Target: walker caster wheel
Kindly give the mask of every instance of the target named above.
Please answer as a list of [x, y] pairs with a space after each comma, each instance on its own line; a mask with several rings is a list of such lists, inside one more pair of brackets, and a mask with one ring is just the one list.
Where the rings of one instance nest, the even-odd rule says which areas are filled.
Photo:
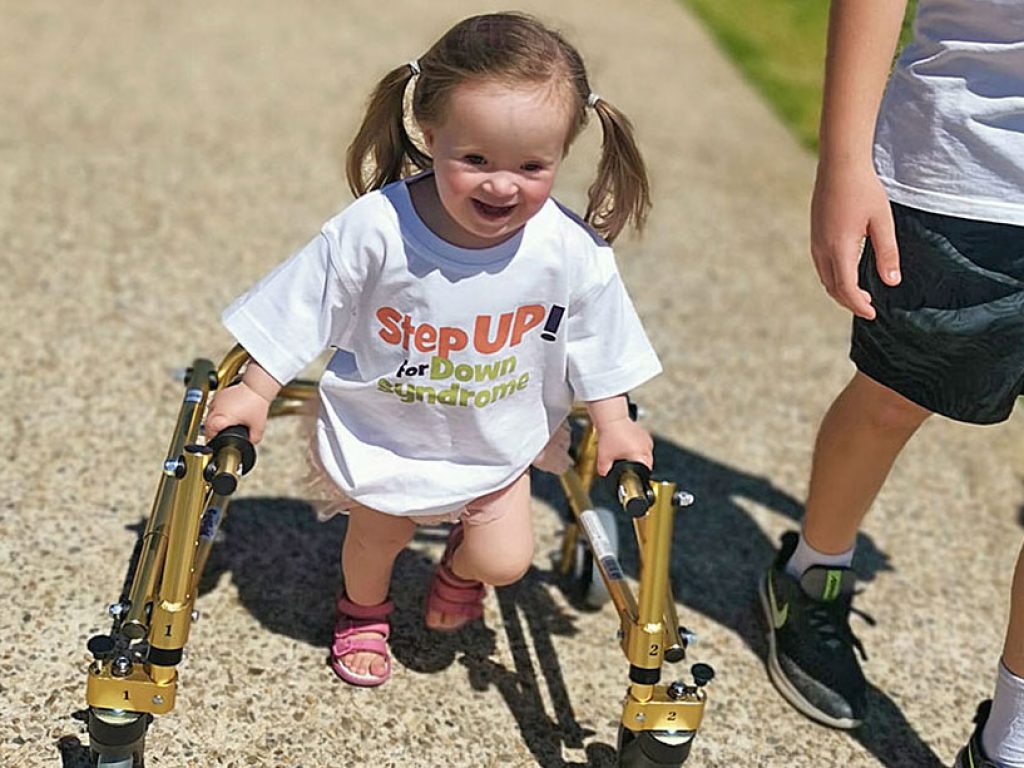
[[622, 768], [677, 768], [685, 762], [689, 755], [695, 731], [644, 731], [634, 732], [627, 729], [620, 724], [618, 734], [618, 765]]
[[[607, 603], [610, 598], [597, 566], [594, 561], [593, 553], [586, 541], [584, 534], [580, 532], [574, 549], [572, 566], [567, 576], [567, 593], [572, 600], [585, 608], [597, 610]], [[611, 549], [617, 558], [619, 551], [619, 544], [615, 513], [607, 508], [598, 507], [594, 509]]]
[[141, 766], [141, 762], [136, 762], [136, 758], [133, 756], [118, 758], [112, 758], [105, 756], [97, 756], [96, 768], [137, 768], [137, 766]]
[[143, 768], [144, 763], [143, 755], [145, 736], [151, 716], [147, 714], [90, 708], [88, 724], [90, 739], [90, 749], [96, 768]]

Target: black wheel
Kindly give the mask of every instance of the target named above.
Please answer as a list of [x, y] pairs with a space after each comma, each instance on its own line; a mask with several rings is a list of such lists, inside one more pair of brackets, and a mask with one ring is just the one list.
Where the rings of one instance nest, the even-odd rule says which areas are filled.
[[130, 755], [123, 757], [112, 757], [105, 755], [96, 754], [96, 768], [136, 768], [140, 763], [136, 762], [136, 758]]
[[634, 732], [624, 728], [620, 723], [618, 735], [618, 765], [622, 768], [677, 768], [685, 762], [689, 755], [695, 733], [691, 731], [668, 732], [664, 731], [644, 731]]
[[91, 754], [98, 768], [141, 768], [144, 764], [143, 756], [145, 736], [151, 716], [147, 714], [90, 708], [88, 724]]
[[[581, 607], [597, 611], [610, 600], [609, 595], [594, 559], [593, 553], [582, 531], [578, 535], [573, 554], [573, 561], [567, 576], [566, 592], [572, 601]], [[610, 552], [617, 557], [619, 552], [619, 545], [615, 514], [607, 508], [598, 507], [593, 510], [601, 527]]]

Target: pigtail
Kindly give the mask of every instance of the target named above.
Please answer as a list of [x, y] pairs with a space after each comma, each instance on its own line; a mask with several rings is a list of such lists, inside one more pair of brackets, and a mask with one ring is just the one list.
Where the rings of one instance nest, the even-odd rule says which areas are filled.
[[611, 243], [629, 223], [638, 231], [642, 231], [651, 205], [648, 179], [645, 166], [634, 137], [633, 127], [626, 116], [602, 98], [592, 97], [592, 106], [601, 123], [603, 138], [601, 156], [596, 179], [588, 190], [588, 205], [584, 219]]
[[411, 65], [403, 65], [386, 74], [378, 84], [370, 99], [359, 131], [348, 148], [346, 158], [346, 174], [350, 189], [357, 197], [401, 178], [410, 168], [425, 169], [431, 167], [431, 160], [412, 141], [403, 123], [405, 91], [415, 72]]

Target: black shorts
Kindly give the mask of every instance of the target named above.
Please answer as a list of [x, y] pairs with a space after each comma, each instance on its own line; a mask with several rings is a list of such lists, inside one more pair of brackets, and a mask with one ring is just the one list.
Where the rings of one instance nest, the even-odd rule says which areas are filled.
[[959, 420], [979, 424], [996, 423], [1009, 417], [1017, 397], [1024, 393], [1024, 226], [989, 223], [931, 213], [893, 204], [902, 280], [897, 287], [886, 286], [878, 275], [870, 242], [866, 246], [859, 268], [859, 285], [870, 293], [878, 316], [872, 321], [854, 318], [850, 357], [861, 372], [931, 411]]

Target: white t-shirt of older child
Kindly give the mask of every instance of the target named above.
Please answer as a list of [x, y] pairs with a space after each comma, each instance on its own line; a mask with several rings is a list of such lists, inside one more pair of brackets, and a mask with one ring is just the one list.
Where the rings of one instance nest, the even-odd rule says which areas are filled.
[[891, 201], [939, 214], [998, 223], [1024, 225], [1024, 0], [919, 0], [912, 39], [899, 57], [883, 98], [875, 135], [875, 167]]

